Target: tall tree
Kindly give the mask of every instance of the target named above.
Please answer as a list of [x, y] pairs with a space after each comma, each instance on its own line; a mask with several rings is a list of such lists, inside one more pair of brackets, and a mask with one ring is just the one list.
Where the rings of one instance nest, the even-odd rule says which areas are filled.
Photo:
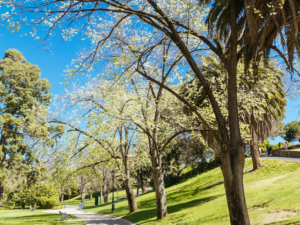
[[[258, 152], [258, 143], [262, 142], [269, 137], [274, 136], [273, 132], [272, 132], [283, 119], [285, 115], [285, 107], [287, 103], [286, 97], [281, 79], [283, 75], [280, 70], [275, 68], [274, 62], [265, 62], [264, 64], [260, 63], [258, 67], [257, 80], [254, 85], [253, 76], [248, 76], [243, 72], [244, 66], [239, 63], [238, 72], [238, 94], [239, 118], [242, 125], [240, 128], [242, 136], [244, 142], [249, 144], [250, 147], [253, 165], [253, 170], [258, 170], [261, 166], [261, 164]], [[206, 77], [211, 83], [215, 83], [215, 89], [224, 97], [228, 86], [225, 79], [221, 77], [226, 74], [225, 69], [220, 60], [214, 57], [207, 57], [204, 61], [203, 66], [201, 66], [201, 70]], [[198, 79], [194, 77], [192, 80], [186, 82], [182, 87], [181, 93], [188, 98], [198, 107], [202, 108], [209, 107], [205, 101], [207, 95]], [[229, 103], [224, 100], [218, 103], [229, 107]]]
[[48, 128], [39, 117], [47, 116], [47, 111], [46, 107], [50, 102], [51, 94], [48, 93], [50, 86], [49, 82], [45, 79], [40, 79], [40, 71], [38, 66], [29, 64], [20, 52], [14, 49], [10, 49], [5, 52], [5, 56], [0, 62], [0, 100], [1, 104], [0, 109], [0, 125], [1, 133], [0, 144], [1, 148], [0, 153], [0, 171], [1, 176], [0, 183], [0, 200], [3, 198], [4, 188], [2, 184], [2, 180], [8, 170], [17, 169], [22, 165], [29, 161], [36, 162], [37, 159], [31, 147], [25, 144], [25, 139], [28, 138], [35, 139], [48, 136]]

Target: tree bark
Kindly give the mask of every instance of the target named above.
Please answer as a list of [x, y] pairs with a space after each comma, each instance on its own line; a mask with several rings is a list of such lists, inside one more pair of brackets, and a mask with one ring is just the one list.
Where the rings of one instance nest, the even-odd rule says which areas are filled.
[[4, 198], [4, 186], [2, 186], [2, 182], [0, 180], [0, 200], [1, 202]]
[[84, 203], [85, 199], [85, 181], [84, 176], [81, 176], [81, 203]]
[[251, 143], [250, 145], [250, 149], [251, 153], [253, 166], [253, 170], [258, 170], [262, 165], [260, 159], [258, 148], [258, 147], [257, 143]]
[[61, 197], [61, 202], [64, 201], [64, 194], [62, 194]]
[[68, 195], [68, 200], [70, 200], [71, 196], [72, 195]]
[[[222, 165], [221, 167], [224, 179], [224, 183], [226, 194], [227, 202], [229, 210], [231, 225], [250, 225], [250, 220], [248, 214], [247, 208], [244, 191], [243, 174], [245, 156], [244, 151], [244, 145], [239, 145], [236, 149], [232, 149], [228, 150], [223, 148], [222, 155]], [[235, 152], [238, 154], [231, 154]]]
[[140, 180], [142, 192], [143, 193], [147, 192], [146, 191], [145, 187], [144, 186], [143, 174], [143, 170], [141, 168], [140, 173]]
[[136, 196], [140, 195], [139, 194], [139, 185], [137, 185], [137, 189]]
[[103, 195], [104, 203], [107, 203], [108, 201], [108, 194], [109, 196], [107, 184], [104, 184], [103, 187]]
[[156, 167], [158, 168], [154, 168], [152, 172], [152, 177], [153, 177], [156, 195], [156, 203], [157, 215], [157, 219], [161, 219], [168, 216], [166, 198], [165, 189], [164, 178], [161, 167]]
[[89, 200], [92, 200], [92, 194], [89, 194]]
[[102, 194], [102, 185], [100, 185], [100, 202], [101, 204]]
[[81, 192], [81, 203], [84, 203], [85, 199], [85, 192]]
[[125, 187], [128, 203], [130, 213], [133, 212], [137, 211], [138, 209], [134, 194], [131, 184], [130, 178], [128, 176], [124, 182], [125, 182]]

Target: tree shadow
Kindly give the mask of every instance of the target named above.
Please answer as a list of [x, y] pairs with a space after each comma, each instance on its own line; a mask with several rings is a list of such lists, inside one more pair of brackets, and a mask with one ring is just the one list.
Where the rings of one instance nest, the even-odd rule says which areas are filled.
[[[140, 210], [136, 212], [127, 215], [123, 217], [123, 218], [128, 220], [134, 223], [139, 222], [139, 224], [147, 223], [151, 221], [157, 221], [156, 216], [156, 208], [152, 209], [150, 209]], [[172, 214], [182, 210], [183, 209], [185, 209], [197, 206], [203, 204], [221, 197], [225, 195], [223, 193], [222, 195], [218, 195], [210, 197], [201, 198], [194, 200], [174, 205], [170, 205], [167, 207], [169, 216], [173, 215]], [[154, 219], [149, 219], [152, 218]], [[144, 221], [146, 222], [141, 222]]]

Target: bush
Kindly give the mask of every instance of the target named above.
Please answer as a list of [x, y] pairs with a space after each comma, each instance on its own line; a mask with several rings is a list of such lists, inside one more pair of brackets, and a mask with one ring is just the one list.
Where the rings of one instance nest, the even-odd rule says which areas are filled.
[[2, 206], [6, 209], [10, 209], [10, 210], [14, 209], [15, 205], [15, 202], [9, 201], [3, 201], [3, 205]]
[[62, 209], [65, 208], [61, 205], [59, 205], [52, 208], [54, 210]]
[[47, 209], [51, 209], [57, 206], [59, 206], [59, 202], [57, 198], [55, 197], [50, 197], [52, 198], [48, 198], [46, 202], [46, 207]]
[[40, 197], [36, 199], [37, 204], [40, 208], [45, 209], [47, 208], [46, 203], [48, 199], [47, 197]]

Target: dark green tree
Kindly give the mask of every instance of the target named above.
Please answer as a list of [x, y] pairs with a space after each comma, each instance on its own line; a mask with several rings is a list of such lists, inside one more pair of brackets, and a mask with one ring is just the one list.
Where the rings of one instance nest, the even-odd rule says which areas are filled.
[[28, 140], [33, 140], [41, 138], [47, 138], [52, 127], [47, 127], [41, 118], [45, 118], [47, 111], [46, 107], [50, 102], [51, 94], [48, 92], [50, 88], [50, 83], [45, 79], [40, 79], [40, 71], [38, 66], [29, 64], [20, 52], [14, 49], [10, 49], [5, 52], [5, 56], [0, 62], [0, 130], [1, 134], [0, 141], [0, 200], [2, 200], [4, 195], [4, 189], [3, 182], [7, 174], [8, 170], [15, 170], [28, 171], [32, 168], [30, 164], [38, 162], [32, 148], [27, 144]]
[[286, 124], [283, 128], [284, 132], [281, 136], [283, 139], [289, 142], [292, 142], [297, 140], [300, 141], [299, 132], [300, 134], [300, 121], [293, 121], [291, 122]]

